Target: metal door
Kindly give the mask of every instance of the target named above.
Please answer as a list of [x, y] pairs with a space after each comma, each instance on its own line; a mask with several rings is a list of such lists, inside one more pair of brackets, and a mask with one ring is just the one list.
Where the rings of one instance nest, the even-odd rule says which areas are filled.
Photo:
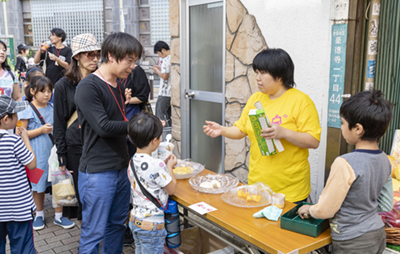
[[181, 68], [181, 86], [182, 90], [181, 97], [182, 131], [182, 158], [190, 158], [194, 161], [205, 164], [207, 169], [220, 173], [224, 172], [224, 137], [212, 138], [206, 136], [203, 132], [203, 126], [206, 120], [214, 121], [224, 125], [225, 89], [225, 1], [195, 0], [181, 1], [181, 16], [182, 32], [181, 43], [182, 49]]

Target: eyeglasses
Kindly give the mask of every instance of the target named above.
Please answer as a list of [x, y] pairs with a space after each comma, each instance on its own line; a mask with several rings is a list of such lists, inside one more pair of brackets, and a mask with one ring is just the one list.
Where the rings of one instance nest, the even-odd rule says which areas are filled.
[[100, 56], [100, 52], [96, 52], [93, 51], [89, 52], [84, 52], [83, 54], [90, 59], [94, 59], [96, 56], [99, 60]]

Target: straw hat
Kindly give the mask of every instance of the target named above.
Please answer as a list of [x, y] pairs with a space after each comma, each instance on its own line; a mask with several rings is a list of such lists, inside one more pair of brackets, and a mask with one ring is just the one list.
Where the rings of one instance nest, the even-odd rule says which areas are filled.
[[72, 50], [72, 57], [82, 52], [98, 51], [102, 50], [100, 45], [97, 41], [93, 34], [87, 33], [89, 34], [82, 34], [78, 35], [73, 38], [71, 46]]

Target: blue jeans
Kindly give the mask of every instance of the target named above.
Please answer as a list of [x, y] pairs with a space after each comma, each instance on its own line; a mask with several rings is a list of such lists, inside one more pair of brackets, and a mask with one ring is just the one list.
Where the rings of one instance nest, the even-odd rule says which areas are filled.
[[0, 254], [6, 253], [5, 248], [6, 250], [6, 235], [8, 235], [10, 242], [10, 248], [11, 254], [18, 254], [22, 253], [27, 254], [36, 254], [34, 246], [32, 220], [27, 221], [18, 221], [0, 222]]
[[99, 253], [99, 243], [103, 240], [102, 251], [103, 254], [109, 254], [113, 253], [118, 254], [122, 253], [125, 230], [124, 224], [129, 215], [130, 186], [126, 168], [119, 170], [113, 170], [105, 172], [93, 173], [87, 173], [79, 172], [78, 182], [80, 197], [82, 205], [82, 221], [80, 242], [79, 249], [79, 253], [88, 254]]
[[129, 226], [132, 231], [133, 236], [135, 241], [135, 254], [162, 254], [163, 252], [165, 240], [167, 233], [166, 229], [158, 230], [154, 229], [150, 231], [141, 229], [135, 225], [131, 222], [129, 222]]

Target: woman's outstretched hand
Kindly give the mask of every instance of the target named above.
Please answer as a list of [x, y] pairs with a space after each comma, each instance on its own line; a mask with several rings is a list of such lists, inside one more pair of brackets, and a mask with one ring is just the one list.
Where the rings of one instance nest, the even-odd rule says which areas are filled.
[[206, 125], [203, 126], [203, 130], [205, 134], [213, 138], [220, 136], [222, 133], [222, 127], [218, 123], [211, 121], [205, 121]]

